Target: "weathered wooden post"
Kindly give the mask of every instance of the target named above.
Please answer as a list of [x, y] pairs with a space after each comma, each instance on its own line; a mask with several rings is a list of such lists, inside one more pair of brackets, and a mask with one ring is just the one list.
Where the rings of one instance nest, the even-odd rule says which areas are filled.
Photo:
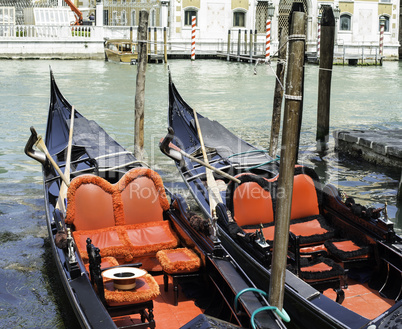
[[250, 28], [250, 34], [249, 49], [250, 62], [252, 62], [253, 52], [253, 32]]
[[284, 87], [285, 64], [286, 59], [287, 47], [286, 42], [287, 42], [285, 33], [282, 33], [282, 28], [279, 29], [280, 41], [279, 46], [277, 66], [276, 75], [277, 76], [274, 94], [272, 120], [269, 155], [272, 157], [275, 157], [277, 150], [279, 136], [281, 115], [281, 111]]
[[148, 30], [147, 39], [147, 54], [150, 54], [151, 52], [151, 29], [149, 26]]
[[148, 13], [145, 9], [140, 11], [137, 40], [138, 40], [138, 58], [137, 73], [136, 84], [135, 105], [135, 109], [134, 154], [137, 159], [142, 160], [144, 157], [144, 114], [145, 92], [145, 78], [148, 54], [147, 53], [147, 41], [148, 19]]
[[244, 54], [247, 54], [248, 44], [247, 30], [244, 30]]
[[317, 131], [316, 138], [318, 151], [322, 151], [327, 149], [327, 144], [329, 136], [330, 112], [330, 100], [333, 59], [334, 45], [335, 20], [331, 6], [323, 6], [323, 9], [321, 21], [321, 37], [320, 60], [318, 93], [317, 116]]
[[258, 55], [257, 54], [257, 30], [255, 30], [254, 37], [254, 56]]
[[239, 28], [238, 35], [237, 50], [237, 60], [240, 61], [240, 55], [241, 39], [241, 31]]
[[230, 50], [231, 36], [231, 32], [232, 31], [228, 30], [227, 48], [227, 61], [231, 60], [230, 59]]
[[402, 206], [402, 169], [401, 171], [401, 177], [399, 183], [397, 195], [397, 204], [401, 204]]
[[299, 125], [299, 118], [301, 106], [300, 103], [302, 99], [302, 84], [304, 69], [305, 27], [305, 13], [298, 11], [291, 12], [292, 18], [290, 26], [292, 31], [289, 34], [289, 45], [288, 66], [286, 84], [284, 123], [283, 125], [282, 144], [279, 181], [278, 183], [277, 200], [274, 240], [273, 247], [273, 256], [270, 282], [269, 301], [270, 305], [277, 306], [281, 311], [283, 307], [284, 291], [289, 234], [289, 228], [293, 185], [294, 169], [296, 161], [296, 153]]
[[168, 28], [164, 27], [164, 35], [163, 33], [164, 39], [164, 62], [167, 63], [167, 29]]
[[158, 52], [157, 41], [157, 29], [158, 28], [154, 27], [154, 52], [156, 56]]

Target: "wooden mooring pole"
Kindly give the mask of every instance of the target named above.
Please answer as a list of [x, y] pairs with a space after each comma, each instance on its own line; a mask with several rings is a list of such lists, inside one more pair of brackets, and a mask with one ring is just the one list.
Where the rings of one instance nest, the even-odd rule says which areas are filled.
[[318, 93], [317, 116], [317, 131], [316, 138], [318, 151], [325, 151], [328, 147], [330, 116], [330, 102], [331, 84], [333, 60], [334, 46], [335, 24], [335, 20], [332, 8], [331, 6], [323, 6], [323, 9], [321, 21], [321, 42], [320, 55], [319, 78]]
[[247, 54], [248, 44], [247, 30], [244, 30], [244, 54]]
[[252, 62], [253, 54], [253, 30], [250, 29], [250, 34], [249, 49], [250, 61], [248, 62]]
[[231, 60], [230, 59], [230, 50], [231, 36], [231, 32], [232, 31], [228, 30], [227, 48], [227, 61]]
[[147, 51], [147, 41], [148, 19], [148, 13], [145, 9], [140, 11], [137, 40], [138, 40], [138, 57], [137, 74], [136, 83], [135, 108], [134, 154], [138, 160], [143, 160], [144, 156], [144, 114], [145, 92], [145, 81], [147, 61], [148, 56]]
[[155, 26], [154, 31], [154, 54], [157, 55], [158, 53], [157, 37], [157, 29]]
[[148, 37], [147, 42], [148, 40], [147, 45], [147, 54], [151, 54], [151, 27], [147, 28], [148, 30], [147, 39]]
[[286, 46], [287, 39], [285, 33], [282, 33], [282, 28], [280, 28], [279, 33], [280, 37], [278, 38], [280, 39], [277, 64], [276, 77], [277, 77], [275, 86], [273, 107], [272, 120], [269, 155], [272, 157], [275, 157], [277, 150], [280, 128], [281, 112], [282, 102], [284, 90], [284, 86], [285, 65], [287, 49], [287, 44]]
[[399, 183], [397, 195], [397, 204], [398, 204], [402, 205], [402, 169], [401, 171], [401, 177]]
[[167, 63], [167, 29], [165, 26], [163, 31], [164, 45], [164, 63]]
[[240, 55], [241, 39], [241, 31], [239, 28], [238, 35], [237, 50], [237, 61], [240, 61]]
[[301, 111], [302, 89], [305, 42], [305, 12], [293, 11], [291, 14], [291, 33], [289, 33], [289, 45], [288, 66], [286, 83], [285, 106], [280, 167], [280, 171], [277, 194], [277, 201], [273, 249], [273, 256], [270, 282], [269, 301], [270, 305], [277, 306], [281, 311], [283, 306], [287, 256], [288, 249], [289, 229], [294, 171], [298, 143], [299, 117]]

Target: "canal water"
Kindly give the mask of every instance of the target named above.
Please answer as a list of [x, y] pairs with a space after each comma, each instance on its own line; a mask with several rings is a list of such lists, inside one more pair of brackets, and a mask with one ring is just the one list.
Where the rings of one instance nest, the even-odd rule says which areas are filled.
[[[112, 137], [129, 150], [133, 150], [134, 100], [137, 67], [97, 61], [0, 61], [0, 328], [74, 328], [78, 326], [64, 293], [50, 250], [46, 227], [40, 165], [25, 155], [23, 149], [30, 134], [29, 127], [34, 126], [39, 133], [44, 133], [49, 103], [49, 66], [53, 69], [56, 80], [62, 93], [86, 117], [97, 121]], [[272, 111], [275, 63], [271, 66], [211, 60], [171, 60], [170, 65], [173, 80], [184, 99], [204, 116], [217, 120], [245, 140], [268, 148]], [[318, 72], [318, 66], [306, 65], [304, 106], [299, 163], [315, 167], [323, 183], [333, 183], [364, 205], [378, 207], [387, 202], [389, 215], [398, 232], [402, 234], [402, 215], [396, 204], [396, 194], [400, 171], [372, 165], [360, 160], [339, 155], [334, 149], [334, 138], [330, 137], [329, 150], [322, 154], [316, 152], [315, 144]], [[333, 71], [331, 105], [331, 133], [336, 129], [402, 129], [402, 62], [385, 62], [382, 67], [364, 67], [334, 66]], [[194, 202], [185, 190], [172, 161], [159, 152], [158, 141], [166, 134], [168, 97], [168, 68], [163, 64], [151, 64], [147, 66], [145, 110], [145, 143], [147, 162], [160, 173], [171, 188], [186, 194], [189, 203], [196, 210]]]

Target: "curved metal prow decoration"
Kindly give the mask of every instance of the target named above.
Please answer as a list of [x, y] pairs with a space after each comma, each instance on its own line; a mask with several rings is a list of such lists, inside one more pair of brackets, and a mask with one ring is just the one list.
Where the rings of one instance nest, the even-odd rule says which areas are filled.
[[38, 139], [38, 135], [34, 127], [30, 127], [31, 135], [28, 140], [25, 147], [24, 152], [25, 150], [25, 154], [39, 162], [43, 165], [46, 165], [47, 160], [46, 155], [42, 152], [34, 150], [33, 147], [37, 141]]
[[176, 161], [180, 162], [184, 161], [182, 155], [179, 150], [175, 149], [173, 144], [170, 144], [173, 139], [174, 135], [174, 131], [172, 127], [168, 127], [168, 133], [165, 137], [160, 144], [160, 149], [163, 153], [171, 158]]

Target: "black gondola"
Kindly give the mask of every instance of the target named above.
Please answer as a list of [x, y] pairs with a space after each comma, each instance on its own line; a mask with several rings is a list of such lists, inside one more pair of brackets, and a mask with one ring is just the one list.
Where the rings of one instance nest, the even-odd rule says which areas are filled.
[[[402, 239], [394, 231], [392, 223], [381, 214], [384, 209], [367, 209], [355, 203], [353, 199], [344, 195], [331, 184], [322, 187], [316, 174], [312, 169], [296, 165], [293, 187], [292, 208], [289, 240], [288, 266], [286, 273], [284, 307], [292, 320], [290, 324], [297, 328], [388, 328], [402, 326]], [[182, 98], [169, 77], [169, 133], [160, 145], [162, 152], [174, 159], [181, 176], [205, 215], [211, 216], [208, 187], [201, 142], [198, 133], [198, 127], [201, 132], [209, 164], [220, 171], [213, 169], [213, 173], [222, 202], [217, 204], [216, 211], [218, 218], [218, 235], [223, 245], [261, 290], [268, 292], [270, 277], [276, 200], [279, 196], [278, 185], [279, 170], [278, 159], [269, 158], [266, 150], [259, 150], [236, 136], [220, 124], [197, 113], [197, 121], [194, 115], [194, 111]]]
[[[254, 325], [258, 328], [285, 328], [275, 310], [265, 310], [268, 306], [264, 295], [260, 295], [257, 289], [220, 243], [209, 233], [213, 231], [209, 222], [197, 217], [191, 217], [203, 230], [191, 225], [186, 204], [180, 196], [171, 194], [164, 187], [160, 176], [138, 160], [115, 141], [98, 125], [76, 112], [59, 91], [51, 71], [51, 95], [45, 142], [45, 147], [33, 128], [25, 149], [25, 153], [42, 164], [47, 227], [56, 264], [67, 295], [82, 328], [173, 328], [194, 328], [204, 323], [205, 328], [220, 325], [230, 328], [247, 327]], [[66, 196], [62, 193], [63, 175], [69, 187]], [[178, 292], [178, 285], [182, 285], [188, 296]], [[173, 277], [174, 295], [169, 281]]]

